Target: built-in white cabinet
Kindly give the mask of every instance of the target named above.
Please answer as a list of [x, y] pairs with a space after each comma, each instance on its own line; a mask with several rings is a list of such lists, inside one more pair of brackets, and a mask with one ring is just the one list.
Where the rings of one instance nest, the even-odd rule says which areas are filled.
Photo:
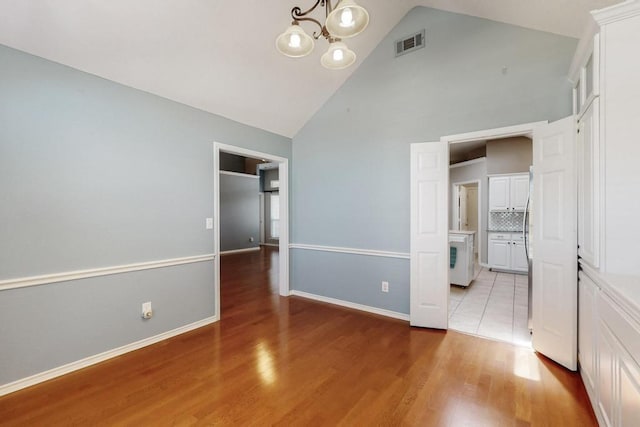
[[[585, 85], [590, 90], [585, 93], [587, 100], [580, 108], [581, 112], [578, 117], [577, 130], [578, 178], [578, 255], [593, 267], [599, 268], [600, 240], [600, 190], [601, 186], [600, 179], [600, 139], [599, 134], [600, 100], [598, 95], [594, 94], [592, 85]], [[586, 65], [583, 75], [587, 76], [593, 74], [593, 70], [587, 73], [586, 68], [593, 69], [593, 54]]]
[[574, 113], [577, 119], [578, 205], [578, 252], [582, 269], [579, 276], [578, 352], [581, 374], [600, 426], [640, 426], [640, 264], [633, 246], [640, 234], [640, 223], [637, 219], [638, 205], [635, 195], [640, 182], [637, 161], [640, 156], [640, 146], [637, 141], [640, 106], [636, 94], [640, 92], [640, 56], [632, 54], [640, 44], [640, 0], [630, 0], [592, 12], [593, 19], [580, 42], [569, 73], [574, 86]]
[[578, 343], [580, 371], [584, 384], [601, 425], [610, 426], [640, 426], [640, 313], [628, 311], [630, 306], [621, 301], [618, 294], [609, 290], [610, 286], [601, 280], [596, 272], [585, 267], [586, 271], [580, 271], [579, 276], [579, 326]]
[[595, 356], [596, 334], [597, 326], [596, 322], [597, 316], [595, 304], [596, 286], [588, 276], [581, 273], [578, 285], [578, 298], [579, 302], [578, 319], [579, 328], [578, 341], [578, 357], [580, 362], [583, 380], [587, 389], [596, 390], [596, 363]]
[[529, 176], [527, 172], [526, 174], [502, 175], [489, 177], [489, 207], [490, 211], [499, 212], [505, 212], [516, 211], [521, 212], [525, 210], [529, 191]]
[[524, 272], [528, 272], [528, 260], [526, 255], [523, 237], [521, 233], [489, 233], [488, 238], [488, 264], [493, 269], [511, 271]]

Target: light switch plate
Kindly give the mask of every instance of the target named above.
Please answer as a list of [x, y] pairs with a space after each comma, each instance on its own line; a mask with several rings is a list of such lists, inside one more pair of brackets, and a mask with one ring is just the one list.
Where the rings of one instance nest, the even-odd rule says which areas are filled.
[[213, 218], [206, 218], [206, 229], [213, 229]]

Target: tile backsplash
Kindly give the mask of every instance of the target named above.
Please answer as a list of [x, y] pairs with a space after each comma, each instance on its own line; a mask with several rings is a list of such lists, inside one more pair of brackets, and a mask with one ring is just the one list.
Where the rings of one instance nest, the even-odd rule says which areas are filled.
[[508, 231], [517, 232], [522, 231], [524, 212], [490, 212], [489, 214], [488, 229], [494, 231]]

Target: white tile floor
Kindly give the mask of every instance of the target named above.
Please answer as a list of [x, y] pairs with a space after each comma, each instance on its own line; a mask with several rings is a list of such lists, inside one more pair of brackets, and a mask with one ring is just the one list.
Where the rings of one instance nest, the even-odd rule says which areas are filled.
[[489, 338], [510, 342], [518, 345], [531, 346], [531, 337], [528, 330], [527, 319], [528, 302], [527, 279], [526, 275], [493, 272], [485, 268], [476, 267], [477, 276], [466, 289], [451, 284], [449, 315], [449, 327], [452, 329]]

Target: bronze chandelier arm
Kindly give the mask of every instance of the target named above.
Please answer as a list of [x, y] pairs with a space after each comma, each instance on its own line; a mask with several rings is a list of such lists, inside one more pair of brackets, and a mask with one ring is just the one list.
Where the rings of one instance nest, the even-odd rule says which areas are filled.
[[326, 6], [326, 13], [327, 17], [331, 10], [331, 0], [317, 0], [316, 3], [307, 10], [303, 12], [301, 8], [297, 6], [291, 9], [291, 15], [295, 22], [303, 21], [307, 21], [315, 23], [320, 29], [319, 33], [318, 31], [314, 32], [313, 37], [318, 40], [321, 35], [328, 39], [329, 39], [330, 35], [325, 26], [315, 19], [307, 16], [307, 15], [315, 10], [319, 6]]

